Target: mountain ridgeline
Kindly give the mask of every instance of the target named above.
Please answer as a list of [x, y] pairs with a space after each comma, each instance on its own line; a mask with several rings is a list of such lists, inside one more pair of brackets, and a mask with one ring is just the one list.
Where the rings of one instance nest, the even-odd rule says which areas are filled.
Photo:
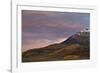
[[90, 57], [90, 32], [79, 32], [75, 34], [69, 37], [69, 38], [62, 42], [57, 44], [53, 44], [42, 48], [32, 49], [29, 50], [22, 53], [22, 62], [37, 62], [41, 61], [39, 62], [44, 61], [55, 61], [70, 60], [78, 60], [89, 59]]

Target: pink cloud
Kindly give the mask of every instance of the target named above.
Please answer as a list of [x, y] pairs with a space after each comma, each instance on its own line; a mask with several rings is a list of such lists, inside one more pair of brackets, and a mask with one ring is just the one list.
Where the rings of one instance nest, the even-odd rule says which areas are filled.
[[77, 23], [65, 22], [61, 20], [57, 21], [56, 21], [52, 23], [53, 22], [45, 24], [46, 26], [58, 28], [67, 29], [82, 29], [83, 27], [81, 24]]
[[52, 44], [59, 43], [67, 39], [65, 38], [58, 38], [54, 40], [42, 39], [35, 40], [35, 41], [31, 39], [26, 41], [28, 42], [27, 43], [23, 43], [22, 47], [22, 51], [25, 51], [31, 49], [32, 49], [36, 48], [34, 49], [44, 47], [49, 45]]

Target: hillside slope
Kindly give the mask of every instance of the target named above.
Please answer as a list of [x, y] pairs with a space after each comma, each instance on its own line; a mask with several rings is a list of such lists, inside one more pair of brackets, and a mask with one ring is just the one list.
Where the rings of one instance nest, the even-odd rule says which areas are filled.
[[69, 37], [69, 38], [62, 42], [58, 44], [53, 44], [42, 48], [32, 49], [29, 50], [22, 53], [22, 62], [29, 62], [44, 61], [51, 61], [66, 60], [76, 60], [85, 59], [89, 59], [90, 57], [90, 33], [88, 32], [81, 32], [77, 33]]

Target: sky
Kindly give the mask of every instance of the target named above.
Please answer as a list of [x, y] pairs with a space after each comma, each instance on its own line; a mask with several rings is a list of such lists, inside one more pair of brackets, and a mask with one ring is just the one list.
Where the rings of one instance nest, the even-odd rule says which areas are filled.
[[90, 21], [89, 22], [90, 18], [90, 14], [88, 13], [71, 12], [64, 12], [48, 11], [43, 11], [27, 10], [22, 10], [22, 51], [25, 51], [30, 49], [34, 49], [47, 46], [48, 45], [56, 43], [59, 43], [65, 40], [69, 37], [77, 32], [78, 32], [85, 29], [87, 27], [89, 27]]

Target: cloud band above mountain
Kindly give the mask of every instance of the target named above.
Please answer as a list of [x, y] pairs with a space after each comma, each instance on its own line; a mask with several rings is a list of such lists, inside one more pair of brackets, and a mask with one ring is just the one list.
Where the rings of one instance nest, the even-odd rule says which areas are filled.
[[90, 20], [89, 22], [90, 18], [90, 14], [88, 13], [83, 13], [67, 12], [59, 12], [47, 11], [43, 11], [27, 10], [22, 10], [22, 48], [23, 46], [22, 51], [23, 51], [33, 48], [37, 48], [41, 47], [54, 43], [58, 42], [58, 43], [64, 40], [65, 39], [66, 39], [71, 35], [74, 33], [79, 31], [82, 30], [88, 26], [89, 28]]

